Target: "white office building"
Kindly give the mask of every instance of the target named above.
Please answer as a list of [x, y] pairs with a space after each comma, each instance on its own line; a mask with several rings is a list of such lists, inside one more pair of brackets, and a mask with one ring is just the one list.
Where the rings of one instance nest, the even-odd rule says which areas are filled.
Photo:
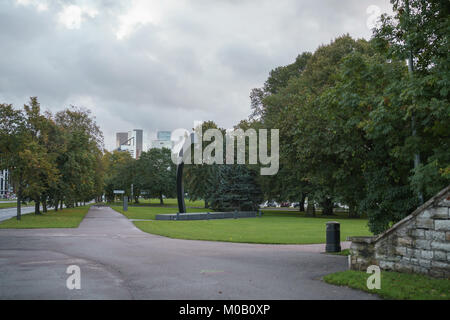
[[118, 146], [117, 150], [121, 151], [125, 151], [129, 152], [131, 156], [135, 159], [139, 158], [142, 152], [143, 148], [143, 130], [139, 129], [134, 129], [133, 131], [129, 131], [127, 135], [128, 139], [125, 139], [126, 137], [125, 133], [116, 133], [116, 142]]
[[0, 198], [4, 198], [10, 195], [13, 191], [12, 187], [10, 186], [9, 179], [9, 174], [8, 170], [0, 170]]
[[171, 132], [169, 131], [158, 131], [157, 134], [157, 139], [151, 141], [151, 148], [159, 148], [157, 149], [167, 148], [171, 150], [173, 146], [173, 141], [171, 141]]

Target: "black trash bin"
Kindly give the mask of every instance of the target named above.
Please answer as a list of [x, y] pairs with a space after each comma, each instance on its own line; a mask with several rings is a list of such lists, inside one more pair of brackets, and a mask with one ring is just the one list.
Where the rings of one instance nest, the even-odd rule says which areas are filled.
[[335, 221], [330, 221], [326, 223], [326, 252], [339, 252], [341, 251], [340, 240], [340, 223]]

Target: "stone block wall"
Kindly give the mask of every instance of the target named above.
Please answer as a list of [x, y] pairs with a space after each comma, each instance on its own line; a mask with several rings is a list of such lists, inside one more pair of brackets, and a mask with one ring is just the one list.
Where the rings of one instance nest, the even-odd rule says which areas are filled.
[[408, 216], [396, 224], [390, 229], [376, 237], [352, 237], [348, 239], [352, 241], [351, 247], [350, 268], [356, 270], [365, 270], [370, 265], [377, 265], [384, 270], [392, 270], [402, 272], [409, 272], [420, 273], [442, 278], [450, 278], [450, 187], [447, 187]]

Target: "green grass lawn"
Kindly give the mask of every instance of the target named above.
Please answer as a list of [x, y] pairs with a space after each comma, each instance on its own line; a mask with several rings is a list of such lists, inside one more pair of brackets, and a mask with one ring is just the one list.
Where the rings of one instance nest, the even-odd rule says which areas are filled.
[[66, 208], [61, 211], [56, 212], [53, 210], [41, 215], [36, 215], [32, 213], [21, 216], [21, 220], [19, 221], [14, 217], [10, 219], [0, 222], [0, 229], [22, 229], [45, 228], [77, 228], [88, 211], [90, 206], [82, 206], [84, 207], [70, 208]]
[[[215, 220], [185, 221], [134, 221], [135, 226], [146, 232], [173, 238], [185, 239], [253, 243], [280, 244], [306, 244], [325, 243], [326, 239], [325, 228], [325, 222], [332, 220], [326, 217], [307, 217], [297, 212], [265, 211], [262, 218], [225, 219]], [[360, 236], [371, 235], [368, 229], [366, 219], [353, 219], [332, 217], [332, 219], [341, 222], [341, 240], [345, 241], [347, 236]], [[176, 213], [178, 208], [138, 207], [132, 207], [125, 213], [118, 207], [112, 207], [117, 211], [122, 213], [129, 218], [138, 219], [154, 219], [155, 215], [161, 213]], [[204, 212], [204, 209], [188, 209], [188, 212]]]
[[350, 250], [348, 249], [344, 249], [339, 252], [327, 252], [326, 254], [338, 255], [342, 256], [346, 256], [350, 255]]
[[381, 271], [381, 287], [378, 291], [377, 289], [369, 290], [366, 285], [367, 279], [370, 275], [363, 271], [359, 271], [347, 270], [349, 271], [340, 272], [327, 275], [323, 278], [325, 282], [332, 284], [349, 287], [377, 294], [381, 297], [387, 299], [396, 299], [421, 300], [430, 299], [435, 300], [439, 299], [450, 300], [450, 279], [436, 279], [424, 275], [393, 272], [385, 271]]

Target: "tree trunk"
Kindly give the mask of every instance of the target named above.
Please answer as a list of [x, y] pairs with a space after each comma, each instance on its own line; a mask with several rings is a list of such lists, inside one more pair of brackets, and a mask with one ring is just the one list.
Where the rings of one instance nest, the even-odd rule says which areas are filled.
[[331, 199], [332, 198], [326, 198], [322, 203], [322, 215], [329, 216], [334, 215], [333, 210], [333, 203]]
[[309, 199], [308, 198], [308, 202], [306, 210], [306, 216], [315, 216], [315, 210], [314, 203]]
[[357, 217], [356, 206], [352, 204], [349, 204], [349, 214], [348, 212], [349, 218], [355, 218]]
[[159, 196], [160, 200], [160, 204], [163, 205], [164, 204], [163, 201], [163, 197], [161, 192]]
[[17, 194], [17, 220], [21, 220], [21, 196], [22, 190], [21, 192], [20, 181], [19, 184]]
[[35, 215], [41, 215], [40, 208], [40, 202], [36, 200], [35, 201]]
[[301, 212], [305, 212], [305, 203], [306, 195], [304, 194], [303, 193], [300, 201], [299, 204], [299, 211]]
[[47, 201], [45, 198], [42, 202], [43, 208], [43, 212], [46, 213], [47, 213]]
[[205, 208], [209, 208], [209, 204], [207, 200], [204, 201], [205, 205]]
[[[61, 198], [60, 203], [60, 210], [63, 210], [63, 201]], [[58, 204], [57, 203], [57, 205], [58, 205]]]

